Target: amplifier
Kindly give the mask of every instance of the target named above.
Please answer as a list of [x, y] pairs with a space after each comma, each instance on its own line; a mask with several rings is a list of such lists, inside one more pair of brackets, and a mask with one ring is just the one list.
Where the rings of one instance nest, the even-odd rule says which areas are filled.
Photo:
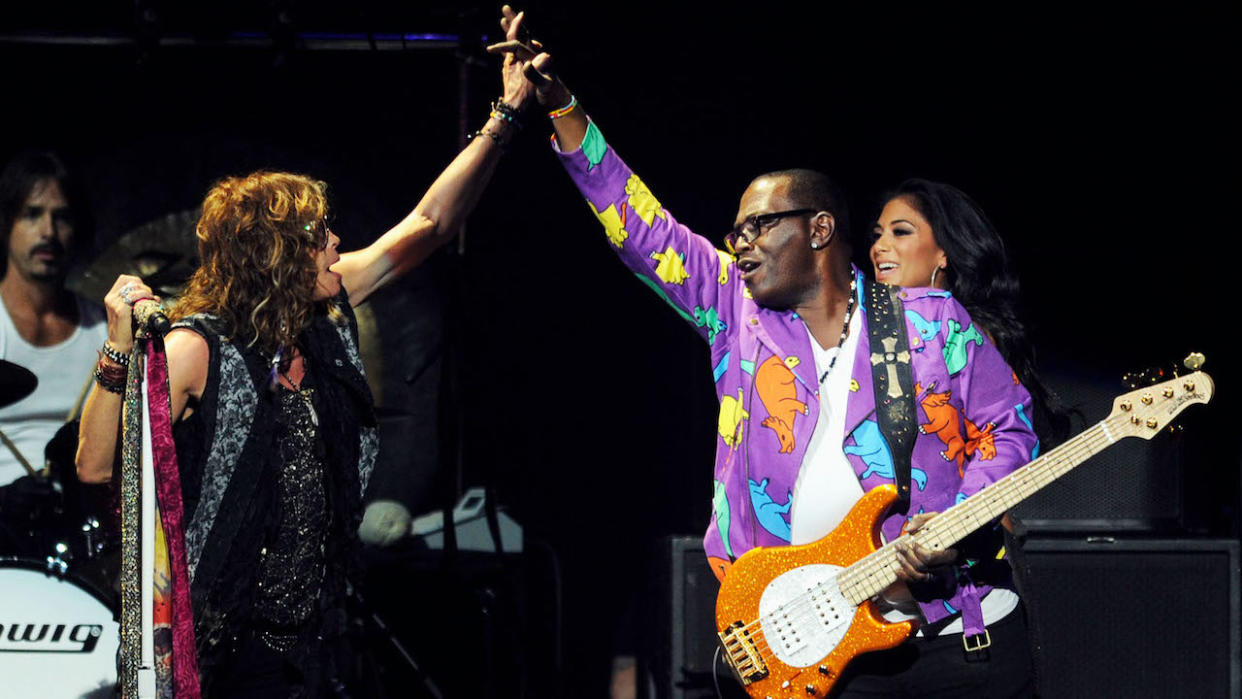
[[1022, 589], [1030, 614], [1040, 695], [1046, 697], [1241, 697], [1240, 664], [1239, 547], [1237, 540], [1116, 539], [1095, 536], [1087, 540], [1028, 539], [1023, 546]]

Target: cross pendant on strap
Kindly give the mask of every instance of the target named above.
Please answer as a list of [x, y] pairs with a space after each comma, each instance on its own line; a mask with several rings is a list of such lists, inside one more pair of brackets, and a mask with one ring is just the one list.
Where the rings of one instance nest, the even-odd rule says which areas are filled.
[[908, 351], [895, 352], [898, 342], [896, 338], [889, 337], [881, 339], [885, 352], [882, 354], [873, 352], [870, 356], [871, 365], [876, 366], [884, 362], [887, 373], [887, 395], [893, 398], [899, 398], [903, 395], [897, 373], [897, 362], [908, 365], [910, 360], [910, 355]]

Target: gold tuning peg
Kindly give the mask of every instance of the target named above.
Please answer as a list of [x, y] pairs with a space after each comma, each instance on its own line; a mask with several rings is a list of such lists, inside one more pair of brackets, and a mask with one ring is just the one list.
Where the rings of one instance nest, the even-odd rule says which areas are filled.
[[1205, 362], [1205, 357], [1202, 353], [1196, 352], [1192, 352], [1183, 362], [1184, 366], [1192, 371], [1196, 371], [1200, 369]]

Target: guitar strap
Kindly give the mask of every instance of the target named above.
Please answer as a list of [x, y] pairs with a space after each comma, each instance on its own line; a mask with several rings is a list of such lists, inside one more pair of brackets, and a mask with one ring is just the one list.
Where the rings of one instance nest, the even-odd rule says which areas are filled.
[[[901, 288], [864, 279], [864, 288], [878, 428], [888, 442], [893, 457], [898, 499], [894, 506], [895, 510], [904, 514], [908, 511], [910, 503], [911, 457], [916, 434], [916, 424], [910, 355], [904, 320], [904, 307], [900, 299]], [[990, 646], [990, 638], [984, 625], [979, 593], [974, 583], [968, 578], [957, 582], [965, 587], [961, 615], [963, 623], [963, 643], [967, 652], [979, 651]]]
[[904, 319], [904, 308], [899, 296], [901, 288], [864, 279], [863, 290], [866, 309], [877, 423], [892, 452], [898, 496], [895, 511], [906, 513], [910, 505], [911, 455], [916, 433], [916, 423], [909, 349]]

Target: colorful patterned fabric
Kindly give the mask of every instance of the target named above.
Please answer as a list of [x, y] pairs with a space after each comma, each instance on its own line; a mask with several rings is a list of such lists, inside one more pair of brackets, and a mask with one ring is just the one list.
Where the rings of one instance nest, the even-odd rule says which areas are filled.
[[[819, 414], [819, 394], [813, 354], [805, 325], [795, 312], [758, 306], [738, 276], [734, 258], [679, 223], [606, 143], [593, 122], [579, 151], [559, 154], [563, 164], [603, 226], [608, 242], [628, 267], [695, 328], [709, 345], [719, 405], [714, 510], [703, 542], [714, 571], [722, 578], [733, 560], [755, 546], [788, 545], [793, 487]], [[945, 291], [911, 288], [903, 291], [920, 430], [913, 451], [911, 514], [944, 510], [1028, 462], [1038, 440], [1021, 416], [1030, 413], [1031, 399], [989, 340], [975, 327], [966, 311]], [[854, 358], [843, 448], [865, 491], [895, 481], [892, 454], [876, 424], [870, 348], [864, 340]], [[920, 606], [930, 623], [956, 613], [969, 596], [972, 608], [989, 588], [973, 585], [963, 569], [961, 583], [940, 599]], [[895, 513], [884, 520], [882, 530], [889, 539], [897, 538], [908, 517]]]
[[157, 498], [153, 616], [157, 689], [159, 698], [197, 699], [200, 693], [184, 536], [183, 505], [179, 469], [173, 440], [167, 364], [161, 343], [151, 342], [147, 346], [148, 404]]
[[154, 570], [153, 585], [153, 639], [156, 686], [156, 696], [160, 699], [172, 699], [176, 697], [173, 674], [173, 662], [174, 652], [172, 640], [173, 614], [172, 610], [173, 592], [172, 573], [169, 561], [168, 543], [162, 514], [157, 507], [156, 518], [157, 524], [153, 566]]
[[[153, 569], [152, 629], [156, 694], [160, 699], [196, 699], [200, 696], [183, 534], [181, 488], [172, 434], [167, 365], [161, 342], [139, 342], [132, 355], [123, 412], [122, 494], [122, 529], [123, 533], [121, 689], [124, 696], [136, 695], [141, 652], [140, 535], [141, 500], [140, 495], [141, 452], [145, 440], [151, 443], [156, 492], [154, 558], [144, 563]], [[143, 433], [142, 412], [144, 401], [149, 415], [150, 434]], [[145, 373], [147, 392], [144, 396], [140, 387]]]

